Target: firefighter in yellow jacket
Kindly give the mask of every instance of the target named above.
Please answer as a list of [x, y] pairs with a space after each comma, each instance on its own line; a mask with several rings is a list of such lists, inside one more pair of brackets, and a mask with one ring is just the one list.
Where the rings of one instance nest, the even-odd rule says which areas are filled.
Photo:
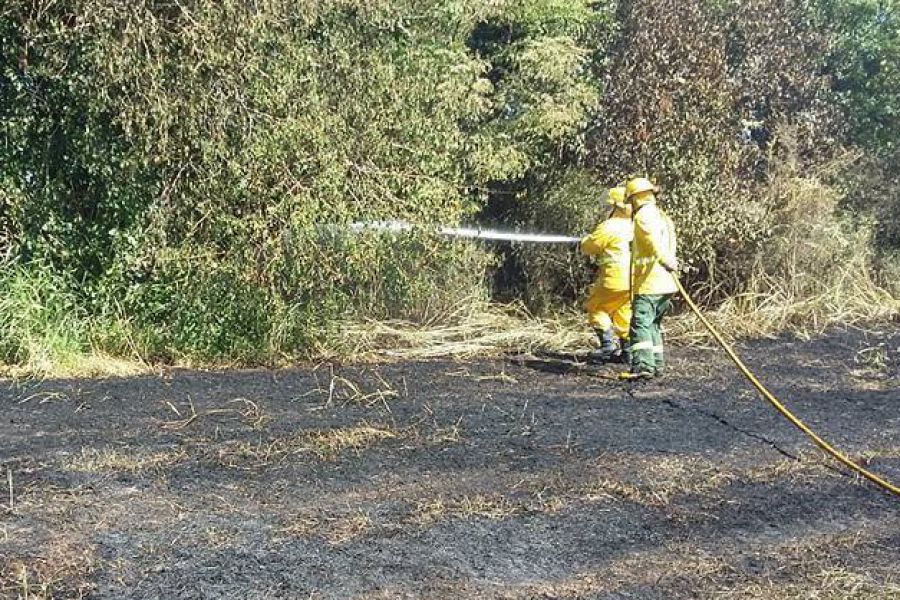
[[610, 217], [598, 225], [594, 232], [581, 241], [581, 249], [584, 254], [595, 258], [599, 269], [597, 278], [584, 305], [589, 323], [595, 331], [600, 341], [600, 347], [591, 356], [605, 362], [621, 355], [627, 360], [629, 330], [631, 318], [630, 275], [630, 247], [633, 237], [633, 224], [631, 218], [631, 208], [625, 201], [625, 186], [609, 189], [606, 195], [606, 202], [613, 208]]
[[676, 255], [676, 237], [673, 221], [655, 204], [658, 190], [654, 184], [645, 178], [634, 178], [626, 184], [626, 199], [631, 204], [634, 227], [634, 240], [632, 248], [632, 315], [630, 329], [631, 355], [631, 368], [629, 377], [652, 377], [661, 373], [665, 363], [661, 322], [672, 306], [671, 298], [678, 291], [673, 274], [678, 271], [679, 265]]

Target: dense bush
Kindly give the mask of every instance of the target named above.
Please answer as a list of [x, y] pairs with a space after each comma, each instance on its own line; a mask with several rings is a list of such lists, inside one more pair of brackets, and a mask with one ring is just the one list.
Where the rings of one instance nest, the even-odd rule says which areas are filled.
[[900, 242], [896, 164], [898, 125], [898, 7], [895, 2], [808, 0], [594, 2], [587, 0], [343, 0], [335, 2], [240, 1], [10, 0], [0, 10], [0, 276], [7, 298], [30, 298], [41, 307], [34, 320], [3, 317], [3, 361], [25, 361], [28, 322], [57, 322], [72, 335], [74, 352], [94, 347], [160, 359], [257, 361], [316, 349], [343, 320], [399, 318], [435, 323], [468, 298], [484, 298], [490, 265], [497, 264], [494, 297], [524, 299], [537, 310], [572, 302], [590, 279], [586, 263], [569, 250], [445, 243], [428, 236], [341, 235], [352, 220], [403, 219], [428, 225], [473, 221], [567, 233], [584, 233], [602, 214], [600, 191], [635, 173], [648, 173], [662, 184], [667, 207], [680, 225], [683, 253], [702, 268], [698, 277], [721, 291], [740, 291], [742, 273], [786, 218], [772, 187], [782, 164], [810, 173], [848, 153], [861, 157], [819, 177], [846, 209], [868, 194], [883, 199], [866, 207], [867, 222], [876, 222], [877, 259], [887, 265]]
[[833, 130], [833, 107], [824, 100], [828, 92], [817, 71], [822, 49], [827, 43], [808, 20], [804, 3], [767, 0], [710, 3], [702, 0], [642, 0], [620, 5], [618, 19], [622, 33], [605, 75], [609, 85], [598, 117], [591, 126], [589, 161], [613, 183], [638, 173], [649, 173], [663, 188], [665, 206], [679, 225], [681, 252], [701, 268], [706, 278], [719, 279], [718, 271], [730, 268], [729, 259], [742, 260], [771, 229], [771, 210], [757, 190], [770, 177], [769, 161], [782, 151], [780, 134], [784, 128], [801, 129], [802, 157], [812, 159]]
[[[750, 265], [785, 225], [780, 196], [768, 193], [785, 171], [774, 166], [788, 164], [809, 178], [821, 178], [841, 200], [835, 218], [848, 208], [856, 215], [855, 226], [870, 226], [872, 215], [878, 231], [874, 239], [880, 255], [888, 260], [899, 238], [900, 206], [895, 169], [897, 154], [891, 141], [897, 139], [897, 28], [892, 26], [900, 15], [896, 3], [768, 0], [709, 2], [701, 0], [642, 0], [619, 4], [616, 14], [617, 36], [609, 51], [594, 66], [597, 79], [604, 84], [600, 104], [586, 132], [586, 150], [575, 162], [592, 173], [576, 189], [570, 172], [562, 172], [548, 183], [529, 181], [528, 193], [503, 217], [544, 229], [563, 224], [588, 229], [591, 213], [601, 219], [605, 209], [596, 205], [601, 190], [642, 172], [650, 175], [664, 188], [663, 203], [679, 225], [681, 253], [699, 270], [694, 276], [720, 297], [744, 290]], [[547, 292], [569, 292], [578, 259], [525, 249], [517, 253], [515, 281], [539, 280], [528, 288], [534, 306], [546, 305]], [[858, 157], [853, 161], [835, 161], [847, 153]], [[863, 197], [873, 200], [860, 207]]]

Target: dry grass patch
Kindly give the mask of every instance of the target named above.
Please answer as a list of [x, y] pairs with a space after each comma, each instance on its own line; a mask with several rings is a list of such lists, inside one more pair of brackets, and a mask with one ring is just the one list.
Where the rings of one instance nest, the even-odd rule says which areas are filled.
[[222, 465], [232, 468], [248, 469], [263, 468], [292, 456], [310, 454], [321, 460], [328, 461], [335, 460], [348, 450], [360, 453], [385, 441], [417, 438], [417, 432], [412, 428], [401, 429], [375, 424], [361, 424], [349, 427], [307, 431], [295, 435], [257, 442], [243, 441], [216, 445], [214, 453], [215, 461]]
[[722, 600], [795, 600], [799, 599], [818, 600], [900, 600], [900, 583], [880, 581], [874, 578], [870, 574], [838, 567], [824, 570], [809, 576], [802, 582], [776, 583], [767, 581], [750, 583], [730, 589], [724, 589], [713, 593], [710, 597]]
[[[623, 597], [640, 597], [633, 590], [644, 587], [659, 589], [671, 578], [687, 578], [696, 583], [693, 597], [712, 598], [700, 592], [705, 587], [701, 583], [722, 575], [734, 573], [726, 559], [719, 554], [704, 552], [692, 547], [670, 546], [659, 550], [638, 552], [626, 558], [611, 561], [606, 568], [593, 572], [581, 572], [562, 578], [509, 587], [501, 596], [506, 600], [523, 600], [537, 598], [563, 598], [570, 599], [594, 597], [598, 594], [612, 594], [621, 593]], [[671, 597], [685, 597], [674, 592]]]
[[25, 600], [51, 600], [59, 598], [78, 599], [89, 597], [94, 588], [90, 580], [96, 568], [96, 553], [94, 547], [59, 536], [35, 553], [26, 557], [3, 557], [0, 566], [0, 596]]
[[667, 495], [663, 495], [651, 489], [639, 487], [633, 484], [609, 478], [601, 478], [586, 487], [579, 494], [583, 500], [594, 502], [605, 500], [623, 500], [649, 507], [661, 507], [668, 505], [669, 499]]
[[85, 487], [64, 487], [41, 480], [21, 485], [15, 482], [13, 507], [9, 512], [16, 515], [37, 515], [49, 517], [60, 517], [69, 513], [73, 508], [80, 507], [91, 502], [92, 490]]
[[225, 407], [205, 410], [198, 412], [189, 397], [186, 407], [180, 409], [170, 402], [166, 402], [166, 406], [177, 418], [171, 421], [164, 421], [160, 424], [163, 429], [178, 430], [184, 429], [190, 426], [200, 419], [213, 416], [223, 416], [238, 419], [254, 429], [261, 429], [272, 420], [263, 410], [259, 404], [246, 398], [237, 398], [228, 402]]
[[234, 547], [237, 540], [237, 536], [233, 530], [214, 526], [207, 526], [200, 532], [199, 537], [202, 544], [208, 548], [219, 549]]
[[[807, 599], [812, 600], [899, 600], [900, 592], [897, 579], [883, 558], [879, 560], [880, 570], [868, 570], [847, 566], [845, 562], [878, 547], [879, 540], [856, 533], [814, 534], [799, 539], [779, 543], [765, 537], [735, 546], [727, 540], [710, 539], [699, 543], [673, 543], [634, 552], [606, 563], [596, 571], [578, 573], [563, 578], [505, 587], [500, 597], [509, 600], [523, 600], [533, 598], [572, 598], [593, 597], [600, 594], [643, 597], [649, 588], [668, 597], [685, 598], [783, 600]], [[747, 557], [754, 557], [748, 565]]]
[[563, 509], [567, 505], [564, 496], [544, 489], [524, 490], [521, 496], [508, 496], [500, 494], [473, 494], [455, 498], [440, 498], [419, 502], [409, 517], [409, 521], [416, 525], [426, 527], [438, 522], [454, 519], [466, 521], [481, 519], [498, 521], [525, 514], [554, 513]]
[[252, 442], [247, 441], [231, 442], [218, 445], [214, 451], [214, 460], [219, 464], [228, 468], [243, 469], [254, 469], [268, 467], [273, 463], [283, 459], [292, 452], [289, 446], [284, 440]]
[[[594, 347], [594, 337], [585, 324], [583, 314], [566, 310], [536, 318], [518, 305], [483, 304], [467, 308], [465, 312], [447, 318], [446, 325], [422, 324], [404, 321], [368, 321], [349, 324], [342, 329], [341, 337], [332, 348], [320, 349], [322, 359], [340, 358], [357, 362], [373, 362], [387, 360], [417, 360], [450, 357], [464, 359], [498, 356], [512, 352], [527, 354], [542, 351], [577, 353]], [[728, 338], [768, 338], [789, 331], [805, 339], [824, 333], [828, 328], [891, 320], [900, 314], [900, 301], [871, 281], [851, 278], [851, 271], [863, 267], [856, 261], [842, 269], [842, 278], [834, 284], [845, 292], [836, 294], [828, 287], [814, 293], [792, 288], [791, 281], [760, 273], [746, 283], [749, 291], [731, 296], [708, 311], [709, 320]], [[685, 312], [666, 321], [667, 338], [676, 345], [711, 346], [715, 340], [693, 314]], [[513, 379], [502, 374], [491, 379], [515, 383]], [[701, 303], [710, 291], [696, 293]]]
[[385, 440], [393, 440], [403, 435], [403, 432], [379, 426], [367, 425], [361, 425], [345, 428], [338, 428], [307, 433], [299, 443], [298, 452], [309, 451], [323, 459], [332, 459], [345, 450], [352, 450], [358, 452], [376, 445]]
[[451, 500], [438, 499], [418, 504], [411, 517], [412, 522], [421, 526], [428, 526], [440, 521], [453, 519], [470, 520], [478, 518], [492, 520], [502, 520], [524, 512], [524, 507], [502, 496], [496, 495], [492, 496], [478, 494]]
[[856, 388], [865, 391], [886, 391], [900, 386], [900, 380], [892, 374], [892, 365], [900, 359], [900, 352], [891, 352], [884, 341], [874, 346], [870, 346], [859, 350], [854, 358], [855, 368], [850, 370], [850, 374], [854, 379]]
[[337, 546], [344, 544], [361, 537], [373, 529], [374, 524], [370, 516], [361, 510], [350, 514], [333, 516], [321, 514], [296, 516], [284, 527], [279, 530], [280, 534], [290, 537], [320, 537], [329, 544]]
[[455, 444], [461, 442], [462, 436], [459, 423], [448, 426], [440, 426], [434, 429], [428, 436], [427, 440], [429, 444], [437, 445]]
[[652, 508], [663, 508], [669, 506], [678, 498], [688, 496], [705, 496], [710, 495], [725, 487], [735, 480], [734, 473], [725, 473], [716, 465], [704, 459], [693, 457], [662, 456], [649, 459], [634, 459], [629, 457], [630, 462], [638, 461], [633, 470], [641, 475], [641, 481], [623, 481], [603, 476], [574, 492], [579, 499], [594, 502], [604, 499], [624, 500]]
[[186, 452], [180, 449], [141, 454], [134, 454], [111, 448], [82, 448], [81, 453], [63, 461], [62, 469], [69, 471], [87, 473], [121, 472], [136, 472], [170, 467], [184, 460], [187, 456]]
[[[570, 493], [574, 498], [585, 501], [623, 500], [649, 508], [662, 509], [676, 506], [685, 500], [696, 499], [713, 501], [724, 498], [728, 487], [736, 483], [764, 486], [784, 482], [794, 485], [818, 485], [825, 479], [836, 479], [842, 477], [840, 469], [831, 463], [825, 455], [815, 449], [799, 452], [797, 459], [785, 457], [766, 464], [724, 471], [717, 465], [705, 459], [694, 457], [655, 457], [651, 459], [638, 459], [626, 458], [624, 467], [636, 476], [622, 479], [604, 476]], [[900, 449], [886, 449], [862, 454], [860, 460], [864, 463], [900, 457]]]
[[61, 357], [49, 355], [38, 348], [33, 348], [28, 362], [18, 365], [10, 365], [0, 364], [0, 377], [7, 377], [11, 379], [44, 379], [48, 378], [71, 379], [87, 379], [104, 377], [117, 378], [133, 377], [153, 373], [155, 369], [141, 360], [118, 357], [94, 350], [83, 354], [75, 353]]
[[444, 357], [470, 358], [477, 356], [497, 355], [511, 351], [526, 352], [539, 349], [570, 351], [588, 347], [592, 338], [580, 313], [572, 312], [562, 313], [554, 318], [536, 318], [520, 305], [505, 305], [477, 302], [467, 305], [442, 320], [442, 324], [431, 323], [421, 324], [399, 320], [350, 323], [342, 328], [341, 335], [332, 348], [323, 350], [324, 356], [339, 356], [358, 361], [382, 360], [386, 358], [411, 360]]
[[377, 381], [374, 391], [369, 392], [364, 390], [363, 387], [343, 377], [332, 375], [329, 385], [327, 405], [337, 397], [341, 402], [372, 406], [379, 403], [387, 405], [387, 401], [400, 397], [400, 393], [376, 371], [372, 372]]
[[858, 458], [861, 464], [866, 465], [882, 460], [900, 460], [900, 447], [886, 447], [888, 448], [873, 449], [862, 452]]
[[822, 452], [815, 450], [806, 450], [799, 452], [796, 459], [786, 457], [772, 463], [739, 471], [735, 475], [742, 481], [753, 484], [769, 484], [781, 481], [789, 481], [794, 484], [802, 482], [812, 482], [826, 477], [833, 478], [841, 477], [841, 473], [833, 468], [829, 460]]
[[314, 395], [325, 397], [325, 406], [331, 406], [335, 404], [356, 404], [369, 407], [382, 403], [389, 410], [389, 401], [408, 394], [405, 378], [402, 381], [403, 393], [394, 385], [386, 380], [377, 369], [370, 369], [366, 370], [375, 381], [366, 385], [336, 374], [334, 364], [328, 364], [328, 385], [322, 385], [319, 379], [319, 372], [325, 365], [320, 363], [313, 370], [317, 382], [316, 387], [301, 395], [302, 398]]
[[[717, 592], [714, 597], [726, 599], [746, 599], [785, 600], [797, 598], [808, 598], [818, 600], [900, 600], [900, 580], [893, 568], [885, 567], [870, 570], [863, 567], [853, 567], [843, 564], [846, 559], [876, 551], [883, 555], [890, 554], [892, 550], [881, 545], [882, 540], [860, 531], [851, 531], [834, 534], [815, 534], [783, 544], [769, 550], [767, 560], [772, 563], [773, 577], [769, 579], [725, 587]], [[871, 523], [870, 528], [878, 526]]]

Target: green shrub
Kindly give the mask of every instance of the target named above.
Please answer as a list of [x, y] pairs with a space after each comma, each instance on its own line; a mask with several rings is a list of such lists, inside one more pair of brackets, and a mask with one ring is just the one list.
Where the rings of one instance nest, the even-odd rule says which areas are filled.
[[89, 328], [85, 311], [79, 304], [77, 295], [73, 293], [73, 282], [60, 275], [47, 264], [37, 262], [23, 265], [8, 262], [0, 263], [0, 363], [26, 365], [37, 371], [46, 371], [57, 365], [65, 365], [90, 349]]

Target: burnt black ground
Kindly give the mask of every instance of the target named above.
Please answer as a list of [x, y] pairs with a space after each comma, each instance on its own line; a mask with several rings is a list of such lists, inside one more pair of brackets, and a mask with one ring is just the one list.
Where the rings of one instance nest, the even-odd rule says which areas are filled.
[[[2, 464], [0, 539], [2, 597], [65, 598], [649, 598], [900, 598], [900, 500], [839, 471], [747, 387], [718, 351], [675, 347], [665, 378], [633, 386], [608, 379], [617, 369], [522, 357], [469, 362], [444, 361], [343, 367], [327, 365], [284, 371], [186, 372], [118, 380], [5, 382], [0, 393], [0, 460]], [[741, 352], [762, 378], [822, 435], [895, 482], [900, 481], [900, 332], [894, 329], [838, 332], [811, 342], [787, 338], [741, 344]], [[12, 507], [6, 487], [12, 476]]]

